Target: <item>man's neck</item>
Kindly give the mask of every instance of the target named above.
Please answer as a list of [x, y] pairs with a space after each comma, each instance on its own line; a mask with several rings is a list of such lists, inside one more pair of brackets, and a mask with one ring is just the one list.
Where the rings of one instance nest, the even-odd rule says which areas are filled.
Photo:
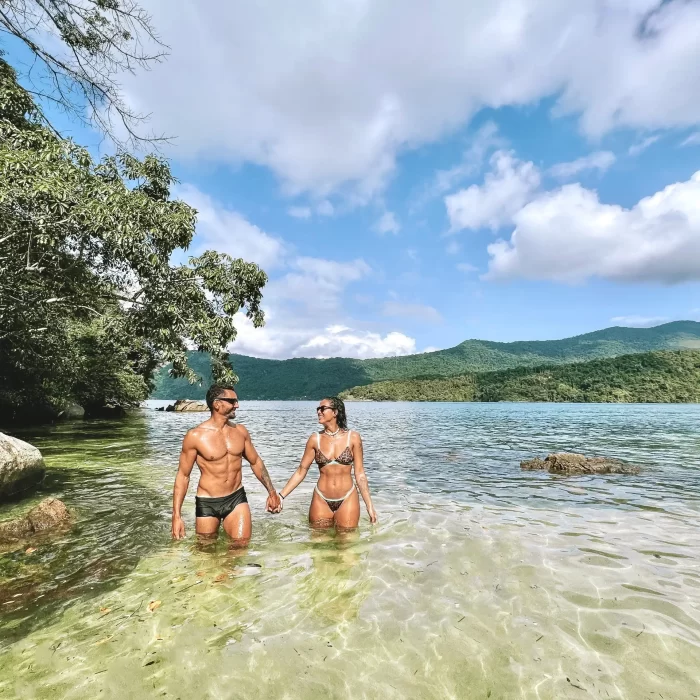
[[212, 413], [210, 420], [217, 429], [221, 430], [227, 425], [229, 421], [228, 417], [222, 414], [218, 413]]

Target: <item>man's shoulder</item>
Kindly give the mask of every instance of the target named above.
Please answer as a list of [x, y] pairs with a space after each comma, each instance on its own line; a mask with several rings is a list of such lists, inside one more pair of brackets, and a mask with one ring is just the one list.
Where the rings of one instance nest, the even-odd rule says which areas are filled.
[[185, 438], [198, 438], [204, 436], [204, 435], [214, 431], [216, 429], [211, 426], [209, 421], [206, 421], [194, 427], [187, 431]]
[[249, 431], [244, 425], [235, 423], [230, 421], [226, 424], [230, 429], [234, 430], [239, 433], [245, 437], [249, 437]]

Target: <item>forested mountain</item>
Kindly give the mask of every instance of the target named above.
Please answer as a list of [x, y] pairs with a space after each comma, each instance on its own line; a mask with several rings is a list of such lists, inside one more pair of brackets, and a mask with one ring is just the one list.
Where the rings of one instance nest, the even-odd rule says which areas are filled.
[[[399, 357], [359, 360], [349, 358], [268, 360], [233, 354], [230, 358], [240, 379], [237, 389], [243, 399], [314, 399], [378, 381], [445, 377], [502, 369], [571, 363], [656, 350], [700, 348], [700, 323], [692, 321], [678, 321], [650, 328], [613, 327], [566, 339], [546, 341], [521, 341], [505, 343], [469, 339], [455, 347], [434, 352]], [[155, 389], [151, 398], [171, 399], [180, 398], [201, 398], [211, 380], [208, 355], [191, 352], [188, 363], [203, 378], [200, 383], [189, 385], [186, 380], [169, 377], [167, 366], [160, 368], [155, 378]]]
[[445, 378], [384, 381], [351, 389], [341, 395], [346, 399], [385, 401], [487, 401], [578, 402], [622, 403], [700, 403], [700, 350], [682, 351], [657, 351], [562, 365], [551, 365], [534, 368], [524, 367], [498, 371], [475, 373]]

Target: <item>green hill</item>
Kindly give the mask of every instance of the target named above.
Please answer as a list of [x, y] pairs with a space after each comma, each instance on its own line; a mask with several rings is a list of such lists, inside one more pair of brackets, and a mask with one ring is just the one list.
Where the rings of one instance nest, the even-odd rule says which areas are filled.
[[642, 403], [700, 403], [700, 351], [695, 350], [679, 351], [657, 351], [562, 365], [551, 365], [532, 368], [525, 367], [435, 379], [418, 379], [380, 382], [365, 386], [354, 387], [341, 395], [347, 399], [383, 401], [495, 401]]
[[[521, 341], [506, 343], [468, 339], [454, 348], [428, 353], [398, 357], [358, 360], [345, 358], [317, 359], [264, 360], [235, 354], [230, 357], [240, 378], [237, 388], [241, 396], [248, 399], [315, 399], [328, 394], [333, 395], [349, 388], [379, 381], [456, 376], [474, 372], [577, 362], [627, 354], [669, 349], [700, 348], [700, 323], [692, 321], [679, 321], [651, 328], [613, 327], [566, 339], [547, 341]], [[200, 384], [190, 385], [184, 380], [170, 377], [166, 367], [160, 369], [155, 378], [155, 388], [151, 398], [171, 399], [180, 398], [201, 398], [211, 380], [208, 355], [192, 353], [190, 358], [192, 365], [203, 379]]]

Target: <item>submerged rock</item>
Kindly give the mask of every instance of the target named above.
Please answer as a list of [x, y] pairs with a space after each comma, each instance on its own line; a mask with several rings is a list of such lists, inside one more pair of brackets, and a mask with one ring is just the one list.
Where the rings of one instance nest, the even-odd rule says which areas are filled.
[[208, 411], [209, 409], [206, 403], [207, 402], [195, 400], [177, 400], [172, 410], [176, 412], [197, 412]]
[[80, 419], [84, 418], [85, 414], [85, 409], [80, 405], [75, 403], [71, 403], [66, 406], [64, 410], [60, 412], [58, 416], [60, 419], [69, 420]]
[[35, 447], [19, 439], [0, 433], [0, 501], [30, 488], [41, 482], [45, 473], [45, 465], [40, 451]]
[[620, 460], [603, 457], [587, 457], [581, 454], [573, 453], [551, 453], [543, 460], [538, 458], [522, 461], [519, 466], [524, 470], [545, 470], [551, 473], [560, 474], [606, 474], [610, 473], [629, 474], [639, 474], [639, 467], [626, 464]]
[[19, 518], [0, 522], [0, 543], [9, 542], [28, 538], [35, 534], [58, 529], [67, 526], [71, 521], [70, 513], [63, 502], [54, 498], [46, 498], [24, 516]]

